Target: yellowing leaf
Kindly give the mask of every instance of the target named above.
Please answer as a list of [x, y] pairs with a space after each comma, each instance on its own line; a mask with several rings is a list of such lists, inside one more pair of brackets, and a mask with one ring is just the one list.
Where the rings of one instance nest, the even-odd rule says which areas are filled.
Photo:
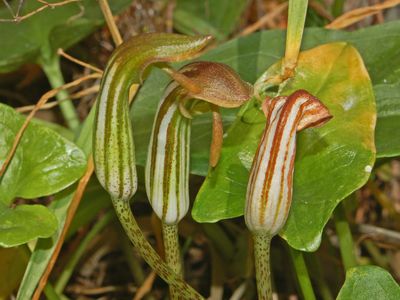
[[[281, 90], [281, 95], [288, 95], [299, 89], [304, 89], [314, 95], [326, 105], [333, 116], [332, 120], [321, 128], [303, 130], [298, 137], [294, 181], [293, 202], [286, 226], [281, 234], [292, 247], [302, 250], [315, 250], [319, 245], [322, 231], [336, 205], [345, 197], [363, 185], [368, 178], [375, 159], [374, 132], [376, 115], [374, 97], [370, 80], [362, 60], [356, 49], [345, 43], [334, 43], [323, 45], [301, 53], [295, 75]], [[210, 222], [231, 217], [236, 217], [243, 214], [248, 175], [256, 147], [265, 124], [258, 104], [254, 101], [239, 113], [224, 142], [221, 159], [215, 170], [209, 174], [198, 195], [192, 213], [194, 218], [201, 222]], [[270, 68], [277, 68], [276, 64]]]

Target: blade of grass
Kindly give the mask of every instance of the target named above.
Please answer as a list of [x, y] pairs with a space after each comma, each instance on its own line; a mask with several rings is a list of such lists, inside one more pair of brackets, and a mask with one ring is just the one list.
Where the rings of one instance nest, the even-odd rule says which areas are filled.
[[355, 253], [355, 249], [350, 227], [345, 213], [345, 209], [342, 201], [337, 207], [334, 213], [334, 218], [336, 230], [337, 234], [339, 238], [339, 245], [343, 263], [346, 270], [347, 270], [358, 265]]
[[284, 59], [283, 74], [284, 79], [293, 76], [293, 72], [297, 64], [298, 57], [300, 50], [304, 27], [308, 4], [308, 0], [289, 0], [288, 17], [288, 22], [286, 40], [286, 46]]
[[302, 294], [304, 299], [309, 300], [315, 300], [316, 298], [314, 292], [309, 275], [305, 261], [302, 252], [294, 249], [289, 246], [288, 245], [290, 255], [292, 259], [293, 264], [295, 268], [297, 277]]

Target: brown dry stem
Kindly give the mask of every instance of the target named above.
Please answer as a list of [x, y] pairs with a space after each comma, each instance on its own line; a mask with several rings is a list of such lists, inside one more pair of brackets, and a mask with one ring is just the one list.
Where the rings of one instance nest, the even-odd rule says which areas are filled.
[[102, 74], [103, 72], [102, 70], [92, 65], [78, 59], [64, 52], [63, 49], [59, 48], [57, 51], [57, 54], [77, 64], [92, 70], [97, 73], [98, 73]]
[[387, 0], [385, 2], [370, 6], [360, 8], [347, 12], [339, 17], [329, 24], [324, 27], [330, 29], [341, 29], [347, 27], [364, 19], [368, 17], [379, 13], [383, 10], [396, 6], [400, 4], [400, 0]]
[[152, 271], [147, 277], [143, 283], [138, 289], [133, 299], [134, 300], [141, 300], [144, 296], [150, 292], [153, 286], [154, 281], [156, 278], [156, 272]]
[[[83, 90], [76, 93], [70, 95], [69, 99], [63, 99], [44, 104], [39, 110], [45, 110], [50, 109], [59, 105], [61, 102], [71, 100], [76, 100], [88, 95], [99, 92], [98, 91], [100, 86], [99, 85], [95, 85]], [[23, 113], [31, 111], [35, 109], [36, 105], [29, 105], [25, 106], [19, 107], [15, 109], [17, 112]]]
[[265, 25], [269, 24], [274, 18], [280, 15], [283, 11], [287, 9], [289, 3], [285, 2], [276, 7], [274, 10], [269, 13], [266, 14], [256, 22], [253, 24], [247, 27], [241, 32], [240, 31], [239, 36], [245, 36], [250, 34], [260, 29]]
[[107, 25], [109, 29], [114, 42], [117, 46], [121, 44], [122, 44], [123, 41], [120, 33], [117, 27], [113, 16], [107, 0], [99, 0], [99, 4], [106, 21]]
[[94, 170], [94, 166], [92, 157], [90, 156], [88, 160], [86, 171], [82, 178], [80, 180], [78, 186], [70, 204], [62, 231], [58, 239], [54, 252], [53, 252], [46, 269], [41, 278], [33, 296], [32, 300], [38, 300], [47, 282], [49, 276], [53, 268], [58, 256], [62, 246], [64, 240], [73, 218], [80, 203], [80, 201], [91, 176]]

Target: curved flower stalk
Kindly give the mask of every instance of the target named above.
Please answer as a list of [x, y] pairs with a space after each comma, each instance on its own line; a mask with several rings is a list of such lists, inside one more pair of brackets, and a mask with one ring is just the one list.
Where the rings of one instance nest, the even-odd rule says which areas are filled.
[[192, 37], [174, 34], [153, 33], [137, 36], [119, 46], [111, 56], [103, 76], [97, 101], [93, 141], [93, 154], [96, 174], [101, 184], [111, 196], [116, 213], [128, 236], [142, 256], [157, 273], [186, 299], [203, 299], [200, 295], [189, 286], [166, 265], [144, 237], [134, 218], [130, 209], [129, 200], [136, 192], [137, 182], [133, 137], [131, 123], [129, 117], [128, 95], [131, 85], [141, 83], [143, 79], [143, 73], [150, 64], [158, 62], [171, 62], [185, 60], [195, 56], [208, 45], [211, 39], [210, 37]]
[[[219, 157], [219, 151], [222, 144], [222, 121], [216, 106], [229, 107], [238, 107], [250, 98], [252, 90], [250, 85], [240, 79], [232, 69], [222, 64], [206, 62], [197, 62], [185, 66], [177, 73], [173, 72], [172, 76], [182, 84], [174, 82], [169, 85], [159, 105], [153, 126], [152, 134], [149, 146], [146, 168], [146, 190], [151, 204], [155, 212], [162, 222], [164, 243], [167, 263], [178, 274], [182, 277], [182, 269], [178, 238], [178, 223], [187, 213], [189, 206], [189, 168], [190, 148], [191, 114], [197, 113], [202, 103], [189, 99], [197, 99], [204, 100], [212, 105], [205, 105], [202, 110], [207, 109], [213, 111], [213, 138], [210, 159], [210, 165], [215, 166]], [[171, 287], [171, 299], [179, 299], [179, 293]]]
[[321, 126], [331, 119], [328, 109], [316, 98], [306, 91], [299, 90], [287, 97], [278, 97], [271, 99], [267, 98], [262, 106], [267, 122], [252, 165], [247, 189], [245, 213], [246, 225], [253, 234], [255, 254], [256, 272], [259, 299], [272, 299], [269, 265], [269, 250], [271, 238], [279, 232], [285, 224], [288, 216], [291, 203], [294, 165], [296, 146], [296, 132], [306, 128]]

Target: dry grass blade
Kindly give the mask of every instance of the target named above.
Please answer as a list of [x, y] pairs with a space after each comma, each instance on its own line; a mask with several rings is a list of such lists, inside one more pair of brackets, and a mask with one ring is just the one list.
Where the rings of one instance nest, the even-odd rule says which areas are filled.
[[151, 291], [154, 281], [156, 277], [156, 274], [153, 270], [148, 276], [143, 283], [138, 289], [133, 300], [141, 300], [147, 293]]
[[329, 24], [324, 27], [330, 29], [341, 29], [349, 26], [357, 22], [358, 22], [367, 17], [380, 13], [382, 10], [390, 8], [400, 4], [400, 0], [388, 0], [384, 2], [379, 4], [366, 7], [359, 8], [348, 12], [342, 15]]
[[89, 157], [86, 172], [80, 180], [77, 188], [73, 197], [67, 213], [66, 219], [59, 237], [57, 241], [57, 244], [47, 266], [47, 267], [40, 280], [37, 288], [32, 298], [34, 300], [38, 300], [47, 282], [49, 276], [53, 268], [59, 254], [66, 235], [79, 204], [90, 178], [93, 173], [94, 169], [93, 161], [92, 157]]
[[[95, 85], [91, 87], [70, 95], [69, 99], [64, 99], [45, 104], [39, 109], [41, 110], [50, 109], [59, 105], [61, 102], [66, 101], [72, 99], [79, 99], [85, 96], [98, 92], [100, 86], [99, 85]], [[27, 105], [29, 106], [24, 106], [16, 108], [16, 111], [22, 113], [31, 111], [36, 108], [34, 107], [37, 105]]]
[[258, 21], [251, 25], [247, 27], [241, 32], [240, 31], [239, 36], [245, 36], [250, 34], [258, 30], [264, 26], [265, 25], [271, 22], [271, 20], [278, 16], [288, 7], [288, 3], [284, 2], [276, 7], [272, 12], [268, 13], [258, 20]]
[[102, 74], [103, 72], [102, 70], [92, 65], [82, 61], [64, 52], [63, 49], [59, 48], [57, 51], [57, 54], [77, 64], [92, 70], [97, 73], [98, 73]]
[[325, 7], [323, 4], [317, 1], [310, 1], [309, 3], [309, 7], [311, 8], [318, 14], [322, 17], [330, 21], [333, 21], [334, 19], [334, 18], [331, 14]]
[[49, 3], [44, 1], [40, 1], [38, 2], [45, 4], [35, 10], [30, 12], [23, 16], [13, 15], [13, 19], [0, 19], [0, 22], [19, 22], [24, 20], [48, 8], [52, 8], [61, 6], [66, 5], [72, 3], [80, 2], [82, 0], [66, 0], [61, 2], [53, 3]]
[[123, 41], [120, 33], [117, 27], [113, 16], [107, 0], [99, 0], [99, 4], [106, 21], [107, 25], [109, 29], [114, 42], [117, 46], [121, 44], [122, 44]]
[[0, 170], [0, 178], [3, 176], [8, 166], [14, 155], [20, 141], [27, 127], [37, 111], [51, 98], [55, 96], [59, 91], [67, 89], [78, 85], [87, 80], [96, 78], [100, 78], [102, 76], [99, 74], [92, 74], [85, 76], [78, 79], [69, 83], [63, 85], [55, 89], [51, 90], [47, 92], [40, 98], [35, 107], [30, 113], [27, 117], [25, 121], [19, 130], [15, 138], [12, 146]]

